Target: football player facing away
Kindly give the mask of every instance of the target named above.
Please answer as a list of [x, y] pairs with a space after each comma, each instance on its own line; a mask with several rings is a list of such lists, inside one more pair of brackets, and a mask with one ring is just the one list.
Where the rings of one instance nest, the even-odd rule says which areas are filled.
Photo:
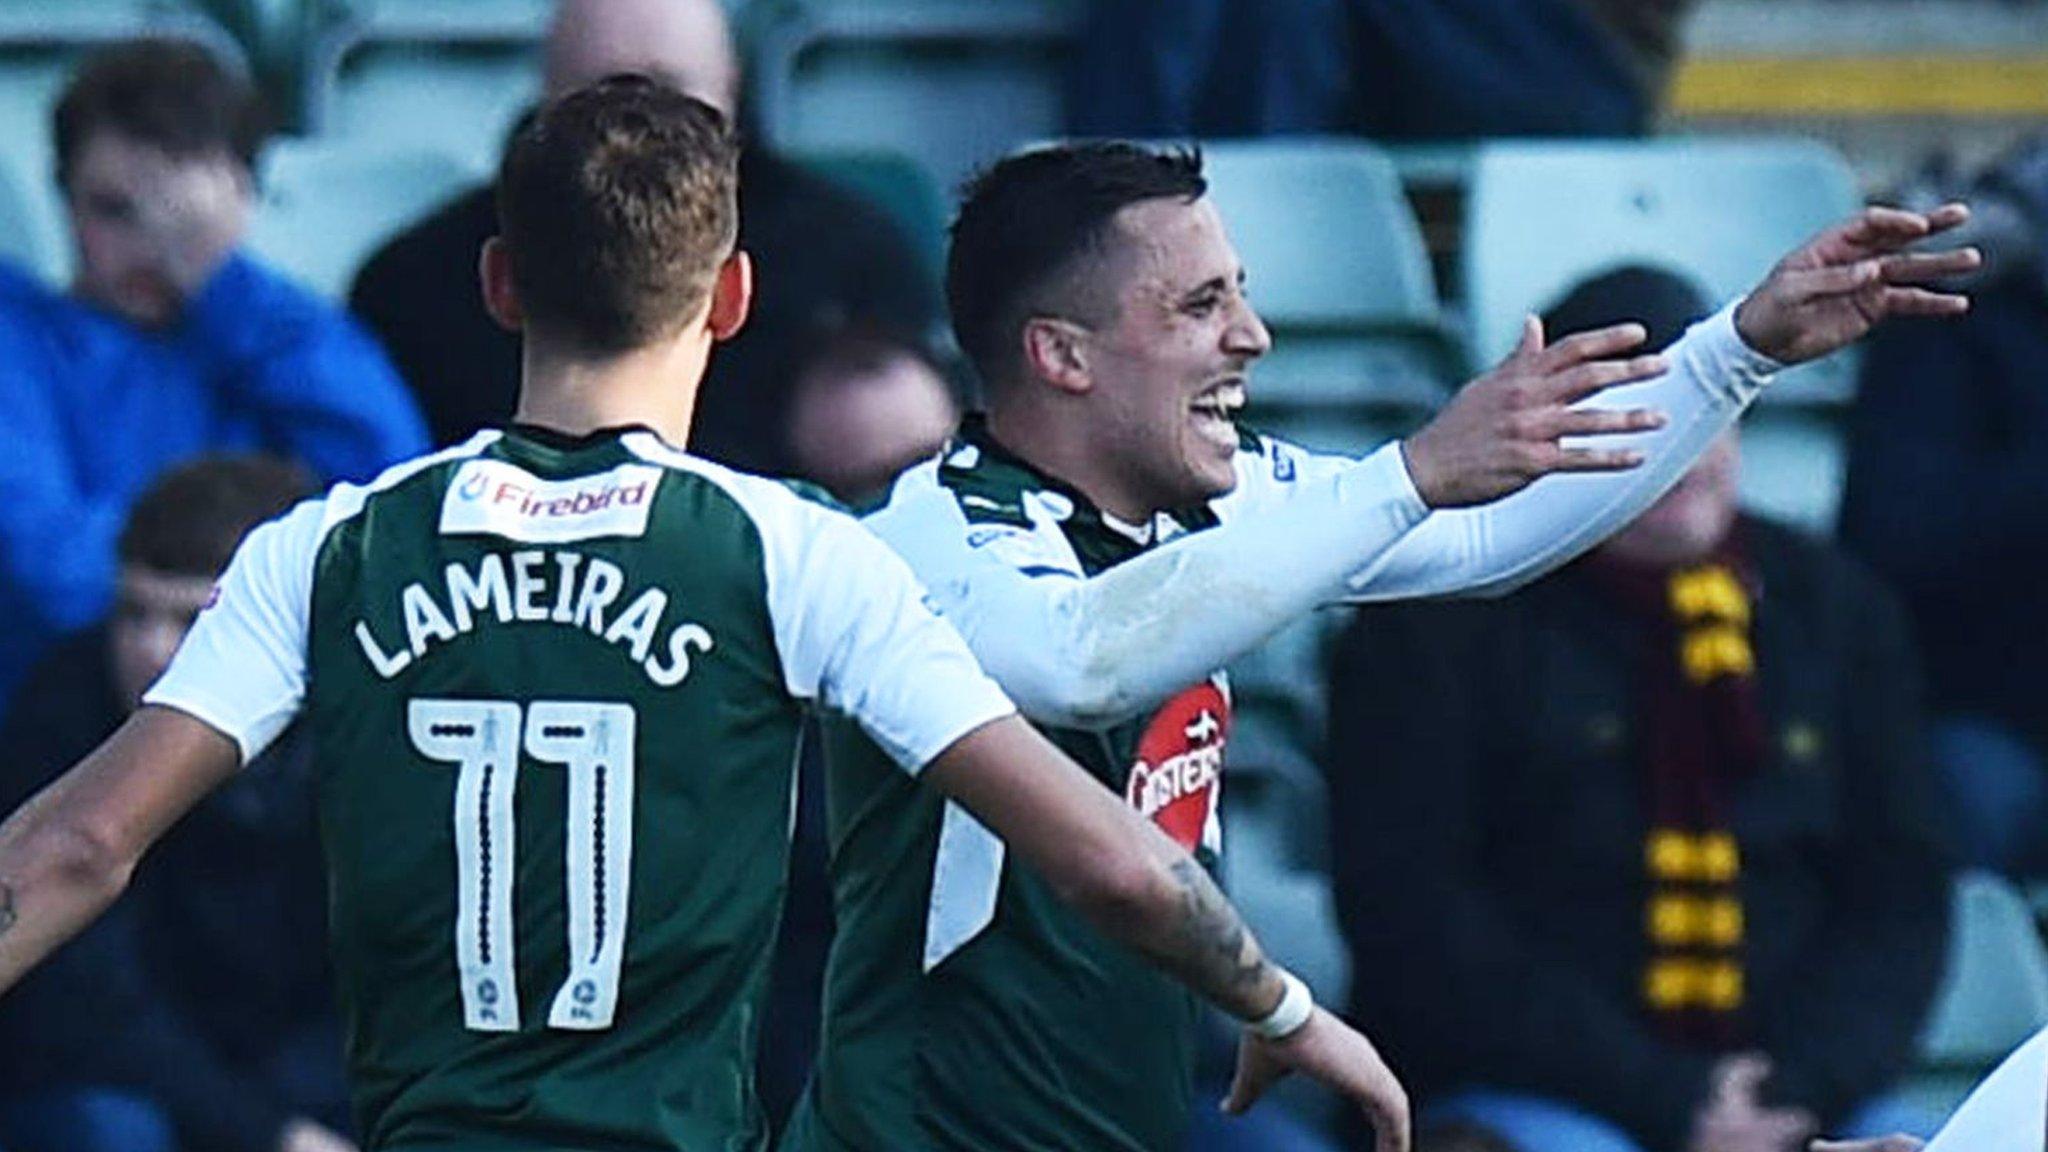
[[1201, 867], [1027, 727], [891, 552], [844, 516], [683, 453], [696, 388], [713, 347], [744, 322], [752, 269], [736, 246], [735, 141], [716, 111], [645, 79], [619, 78], [562, 97], [517, 134], [500, 171], [502, 234], [481, 253], [481, 281], [494, 316], [525, 333], [519, 422], [316, 499], [251, 534], [168, 671], [124, 728], [0, 826], [0, 990], [114, 900], [146, 848], [184, 812], [299, 717], [319, 750], [319, 813], [329, 870], [334, 960], [360, 1128], [368, 1148], [757, 1150], [767, 1141], [749, 1075], [786, 867], [794, 758], [803, 711], [814, 704], [849, 717], [901, 770], [974, 812], [1100, 929], [1267, 1036], [1268, 1057], [1368, 1099], [1390, 1117], [1390, 1147], [1405, 1143], [1405, 1100], [1363, 1037], [1320, 1015], [1263, 953]]
[[[1220, 668], [1299, 615], [1325, 603], [1509, 590], [1578, 555], [1649, 506], [1743, 410], [1777, 369], [1845, 346], [1887, 314], [1956, 314], [1966, 301], [1915, 285], [1975, 265], [1976, 253], [1904, 254], [1905, 246], [1964, 219], [1961, 205], [1922, 215], [1872, 209], [1793, 252], [1755, 289], [1659, 355], [1638, 354], [1643, 328], [1628, 324], [1548, 344], [1532, 319], [1519, 348], [1411, 437], [1356, 460], [1319, 456], [1236, 425], [1252, 369], [1270, 345], [1195, 155], [1101, 142], [1032, 150], [998, 164], [971, 187], [953, 230], [947, 286], [955, 333], [983, 381], [988, 411], [967, 421], [942, 456], [904, 474], [868, 525], [904, 557], [995, 680], [1102, 786], [1211, 869], [1223, 844], [1217, 811], [1231, 706]], [[828, 799], [837, 918], [819, 1069], [784, 1141], [784, 1152], [1145, 1152], [1180, 1147], [1190, 1114], [1199, 1001], [1059, 901], [1057, 880], [968, 808], [911, 782], [867, 736], [842, 724], [829, 736]], [[1245, 1108], [1281, 1071], [1265, 1042], [1248, 1035], [1227, 1108]]]

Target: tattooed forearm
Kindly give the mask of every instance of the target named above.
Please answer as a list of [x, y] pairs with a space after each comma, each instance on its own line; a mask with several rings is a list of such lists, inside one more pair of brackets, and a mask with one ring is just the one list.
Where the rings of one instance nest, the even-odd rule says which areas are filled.
[[18, 919], [15, 907], [15, 898], [13, 888], [4, 881], [0, 881], [0, 935], [4, 935], [14, 926]]
[[1169, 871], [1181, 897], [1172, 933], [1157, 955], [1172, 973], [1223, 1009], [1242, 1019], [1256, 1018], [1272, 1010], [1283, 990], [1277, 969], [1263, 953], [1241, 917], [1199, 864], [1189, 857], [1172, 862]]

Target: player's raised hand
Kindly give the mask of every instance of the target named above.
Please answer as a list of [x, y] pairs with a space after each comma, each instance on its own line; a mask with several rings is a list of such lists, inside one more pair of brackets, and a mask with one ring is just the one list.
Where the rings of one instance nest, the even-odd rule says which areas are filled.
[[1861, 338], [1880, 322], [1891, 316], [1952, 316], [1968, 310], [1968, 297], [1926, 286], [1978, 268], [1982, 254], [1970, 247], [1934, 252], [1907, 252], [1910, 246], [1961, 225], [1970, 217], [1966, 205], [1951, 202], [1924, 214], [1876, 206], [1823, 233], [1785, 257], [1739, 307], [1734, 320], [1741, 337], [1752, 348], [1783, 363], [1793, 364], [1821, 357]]
[[1360, 1032], [1318, 1006], [1307, 1024], [1283, 1039], [1271, 1042], [1246, 1031], [1241, 1042], [1235, 1076], [1222, 1108], [1233, 1116], [1245, 1112], [1276, 1082], [1293, 1071], [1303, 1073], [1355, 1100], [1368, 1113], [1376, 1133], [1375, 1152], [1409, 1152], [1411, 1119], [1407, 1093], [1373, 1046]]
[[1576, 408], [1579, 402], [1608, 389], [1660, 375], [1668, 368], [1662, 356], [1634, 354], [1648, 336], [1642, 325], [1631, 323], [1580, 333], [1546, 346], [1541, 322], [1531, 316], [1516, 350], [1497, 367], [1463, 387], [1431, 422], [1403, 443], [1403, 453], [1411, 478], [1425, 503], [1434, 509], [1486, 503], [1519, 490], [1542, 476], [1559, 472], [1605, 472], [1625, 470], [1643, 462], [1639, 451], [1562, 445], [1561, 438], [1635, 433], [1662, 427], [1664, 415], [1649, 409]]

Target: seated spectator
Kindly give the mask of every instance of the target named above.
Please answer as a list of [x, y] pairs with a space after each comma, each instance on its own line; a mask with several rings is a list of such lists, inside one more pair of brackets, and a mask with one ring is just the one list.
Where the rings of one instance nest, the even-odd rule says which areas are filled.
[[1844, 542], [1900, 588], [1926, 657], [1936, 756], [1958, 804], [1969, 863], [2029, 878], [2048, 876], [2048, 654], [2031, 640], [2048, 629], [2048, 515], [2048, 389], [2041, 380], [2048, 349], [2048, 136], [2008, 155], [1970, 190], [1987, 264], [1969, 315], [1948, 326], [1907, 321], [1878, 335], [1867, 353], [1852, 424], [1842, 527]]
[[57, 167], [76, 247], [77, 277], [67, 298], [14, 271], [0, 268], [0, 421], [9, 439], [0, 466], [0, 606], [11, 625], [0, 639], [0, 712], [22, 673], [51, 639], [104, 616], [114, 590], [114, 541], [136, 492], [167, 465], [205, 451], [260, 447], [298, 458], [323, 478], [364, 478], [425, 445], [422, 423], [394, 373], [371, 341], [342, 315], [237, 251], [252, 206], [252, 170], [262, 131], [253, 94], [199, 46], [152, 39], [119, 45], [88, 62], [65, 91], [54, 116]]
[[1276, 134], [1358, 134], [1385, 140], [1469, 139], [1498, 136], [1621, 136], [1642, 134], [1652, 126], [1677, 55], [1680, 24], [1695, 0], [1349, 0], [1097, 0], [1079, 39], [1068, 98], [1068, 123], [1078, 135], [1249, 136]]
[[803, 359], [794, 374], [787, 414], [787, 455], [793, 475], [817, 483], [846, 505], [860, 509], [879, 503], [900, 471], [940, 450], [959, 421], [959, 409], [944, 375], [929, 355], [912, 342], [855, 331], [829, 335]]
[[[886, 214], [756, 143], [740, 160], [741, 244], [753, 258], [756, 290], [748, 325], [714, 355], [691, 434], [691, 451], [754, 471], [785, 471], [781, 423], [786, 355], [809, 332], [837, 324], [862, 323], [922, 334], [936, 323], [939, 305], [930, 271]], [[477, 277], [478, 251], [498, 227], [491, 189], [486, 185], [463, 195], [387, 244], [361, 269], [350, 295], [351, 307], [379, 334], [425, 409], [436, 440], [449, 442], [510, 419], [518, 376], [518, 339], [494, 325], [483, 309]], [[734, 115], [741, 85], [739, 63], [723, 7], [715, 0], [562, 0], [547, 39], [545, 90], [557, 95], [617, 72], [640, 72], [663, 80]]]
[[[1824, 544], [1736, 511], [1737, 442], [1731, 434], [1635, 523], [1583, 560], [1501, 601], [1367, 609], [1342, 641], [1335, 665], [1327, 757], [1338, 912], [1359, 973], [1352, 1007], [1405, 1075], [1424, 1127], [1455, 1121], [1519, 1152], [1798, 1152], [1817, 1130], [1857, 1136], [1935, 1127], [1890, 1093], [1909, 1063], [1945, 957], [1950, 885], [1942, 794], [1922, 755], [1915, 666], [1895, 600], [1859, 567]], [[1692, 288], [1666, 273], [1632, 268], [1596, 278], [1559, 305], [1548, 327], [1556, 336], [1630, 318], [1645, 321], [1660, 348], [1706, 308]]]
[[[315, 783], [306, 744], [288, 734], [167, 837], [116, 909], [0, 1003], [0, 1143], [51, 1152], [345, 1152], [346, 1100], [340, 1033], [325, 964], [323, 872], [313, 813]], [[220, 455], [170, 470], [139, 498], [120, 539], [117, 607], [104, 623], [55, 645], [23, 685], [19, 706], [0, 733], [0, 806], [12, 809], [117, 729], [168, 662], [244, 534], [312, 492], [304, 471], [266, 457]]]

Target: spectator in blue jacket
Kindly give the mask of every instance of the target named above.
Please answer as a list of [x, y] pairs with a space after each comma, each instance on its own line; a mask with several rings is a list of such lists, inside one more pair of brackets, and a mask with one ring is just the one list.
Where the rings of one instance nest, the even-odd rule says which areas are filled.
[[237, 251], [252, 207], [254, 158], [262, 137], [261, 114], [251, 90], [195, 44], [144, 39], [116, 46], [86, 64], [61, 99], [55, 118], [57, 168], [76, 247], [78, 271], [69, 296], [56, 294], [18, 272], [0, 267], [0, 426], [7, 429], [7, 450], [0, 453], [0, 611], [11, 625], [0, 638], [0, 712], [21, 675], [50, 639], [103, 617], [114, 589], [114, 541], [136, 493], [166, 466], [204, 451], [258, 447], [296, 458], [324, 479], [360, 479], [425, 447], [424, 425], [395, 372], [373, 341], [341, 313]]

